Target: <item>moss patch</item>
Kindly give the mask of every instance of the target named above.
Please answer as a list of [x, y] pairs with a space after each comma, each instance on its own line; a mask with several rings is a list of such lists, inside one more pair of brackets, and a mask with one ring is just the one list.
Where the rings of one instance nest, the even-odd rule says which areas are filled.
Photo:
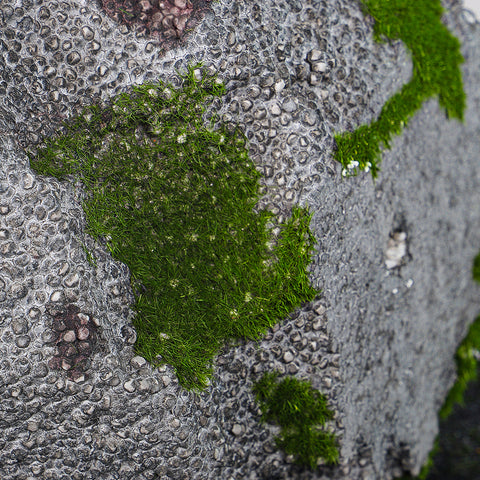
[[312, 469], [317, 468], [318, 460], [322, 460], [327, 464], [335, 464], [338, 460], [338, 451], [334, 434], [327, 432], [322, 429], [326, 422], [333, 419], [334, 413], [327, 406], [326, 397], [312, 387], [311, 382], [298, 380], [292, 377], [286, 377], [278, 382], [278, 372], [268, 372], [254, 385], [253, 390], [262, 412], [262, 421], [276, 423], [281, 427], [281, 434], [275, 438], [277, 446], [288, 455], [293, 455], [297, 464], [308, 466]]
[[213, 78], [203, 75], [197, 80], [198, 66], [192, 66], [184, 76], [181, 89], [161, 83], [138, 86], [129, 94], [122, 94], [107, 107], [91, 106], [66, 126], [63, 133], [54, 139], [47, 139], [36, 155], [30, 154], [32, 168], [39, 173], [82, 182], [86, 195], [83, 205], [87, 221], [87, 232], [96, 239], [105, 239], [112, 255], [129, 266], [135, 297], [136, 352], [154, 364], [167, 363], [173, 366], [183, 386], [190, 388], [203, 388], [212, 372], [212, 359], [227, 340], [240, 338], [255, 339], [303, 302], [311, 300], [318, 294], [310, 285], [307, 270], [315, 240], [309, 228], [310, 216], [306, 208], [294, 208], [290, 219], [280, 226], [280, 235], [274, 239], [269, 228], [272, 217], [270, 212], [254, 210], [259, 198], [259, 174], [248, 156], [245, 136], [238, 130], [231, 130], [222, 125], [215, 128], [215, 117], [208, 126], [203, 119], [206, 105], [224, 93], [224, 87]]
[[403, 86], [401, 90], [386, 102], [377, 120], [368, 125], [363, 125], [354, 131], [336, 135], [337, 149], [334, 157], [343, 165], [342, 176], [356, 175], [359, 170], [370, 171], [375, 178], [378, 173], [382, 146], [388, 149], [394, 135], [399, 135], [410, 119], [426, 100], [432, 97], [437, 97], [441, 107], [445, 108], [448, 116], [462, 120], [466, 101], [459, 65], [463, 62], [459, 42], [441, 22], [442, 9], [440, 0], [363, 0], [365, 12], [375, 19], [374, 33], [376, 41], [402, 40], [411, 53], [413, 64], [413, 74], [410, 82]]

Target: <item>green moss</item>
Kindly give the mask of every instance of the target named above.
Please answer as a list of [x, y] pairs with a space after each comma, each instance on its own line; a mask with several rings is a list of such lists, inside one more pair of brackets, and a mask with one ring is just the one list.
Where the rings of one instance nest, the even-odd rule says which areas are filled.
[[459, 65], [463, 62], [459, 42], [441, 22], [442, 9], [440, 0], [363, 0], [365, 11], [375, 19], [374, 33], [376, 41], [395, 40], [402, 40], [411, 53], [413, 65], [413, 74], [410, 82], [403, 86], [401, 90], [386, 102], [377, 120], [368, 125], [360, 126], [357, 130], [336, 135], [337, 149], [334, 157], [343, 165], [342, 176], [356, 175], [359, 170], [370, 171], [375, 178], [378, 173], [382, 147], [386, 149], [390, 148], [393, 136], [400, 134], [410, 119], [426, 100], [432, 97], [438, 98], [441, 107], [445, 109], [448, 116], [462, 120], [466, 101]]
[[322, 459], [328, 464], [335, 464], [338, 460], [338, 451], [334, 434], [324, 431], [322, 428], [328, 420], [333, 420], [334, 413], [328, 408], [325, 396], [313, 388], [309, 381], [301, 381], [291, 377], [286, 377], [278, 383], [278, 372], [270, 372], [264, 374], [262, 378], [252, 387], [262, 412], [262, 421], [276, 423], [281, 427], [281, 434], [275, 438], [277, 446], [283, 450], [286, 454], [295, 456], [295, 462], [313, 469], [317, 467], [318, 460]]
[[476, 282], [480, 283], [480, 252], [474, 259], [472, 271], [473, 278]]
[[154, 364], [167, 363], [174, 367], [181, 383], [187, 388], [203, 388], [212, 372], [212, 360], [224, 343], [239, 338], [255, 339], [303, 302], [311, 300], [318, 294], [310, 285], [307, 270], [315, 240], [309, 228], [310, 216], [306, 208], [294, 208], [290, 219], [280, 226], [280, 236], [273, 238], [268, 223], [274, 221], [270, 212], [254, 210], [259, 198], [259, 174], [248, 156], [246, 140], [241, 131], [227, 129], [223, 124], [214, 129], [215, 117], [206, 125], [203, 116], [209, 103], [225, 91], [214, 77], [203, 76], [199, 81], [195, 76], [196, 65], [188, 69], [180, 89], [161, 83], [134, 87], [132, 93], [120, 95], [107, 107], [92, 106], [66, 125], [62, 134], [45, 142], [35, 155], [30, 154], [32, 168], [39, 173], [82, 182], [86, 195], [83, 205], [87, 221], [87, 233], [105, 242], [114, 257], [129, 266], [135, 297], [136, 352]]

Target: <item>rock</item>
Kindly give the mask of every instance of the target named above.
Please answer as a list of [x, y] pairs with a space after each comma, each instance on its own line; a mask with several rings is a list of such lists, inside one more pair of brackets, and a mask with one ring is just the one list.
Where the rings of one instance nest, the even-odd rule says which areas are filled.
[[145, 366], [147, 362], [146, 361], [143, 357], [139, 356], [136, 356], [132, 358], [131, 363], [135, 368], [141, 368]]
[[[436, 99], [426, 102], [386, 154], [375, 185], [367, 174], [343, 181], [333, 157], [334, 135], [365, 123], [412, 76], [408, 51], [397, 43], [373, 44], [372, 31], [358, 2], [322, 2], [320, 11], [302, 2], [213, 2], [165, 1], [105, 2], [6, 2], [0, 3], [2, 64], [0, 88], [0, 294], [1, 364], [2, 458], [12, 459], [5, 478], [81, 478], [86, 471], [94, 478], [107, 478], [113, 471], [126, 478], [248, 478], [296, 478], [299, 470], [275, 449], [276, 426], [261, 424], [250, 386], [263, 372], [277, 369], [283, 374], [309, 379], [323, 392], [337, 416], [330, 426], [339, 435], [342, 455], [338, 466], [321, 472], [333, 480], [389, 478], [417, 472], [427, 457], [437, 430], [437, 411], [454, 379], [453, 352], [478, 311], [478, 290], [465, 275], [480, 244], [479, 223], [478, 105], [480, 101], [478, 41], [460, 9], [446, 8], [444, 22], [460, 34], [466, 58], [463, 68], [468, 107], [465, 124], [446, 119]], [[209, 109], [240, 125], [248, 139], [251, 159], [264, 174], [260, 180], [269, 210], [288, 219], [293, 202], [310, 205], [316, 247], [309, 275], [322, 300], [300, 307], [293, 318], [281, 321], [257, 342], [264, 354], [257, 358], [255, 342], [242, 342], [220, 351], [212, 382], [199, 396], [185, 391], [168, 365], [160, 369], [132, 363], [137, 336], [133, 323], [130, 271], [84, 233], [86, 220], [81, 208], [83, 186], [34, 174], [24, 152], [56, 133], [64, 120], [74, 117], [80, 106], [106, 100], [144, 81], [170, 80], [177, 86], [176, 70], [185, 71], [187, 63], [200, 61], [218, 73], [227, 90], [224, 104], [217, 98]], [[87, 262], [82, 244], [95, 253], [96, 267]], [[40, 451], [41, 459], [32, 463], [27, 459]], [[70, 331], [77, 337], [69, 343], [63, 338]]]
[[239, 436], [243, 434], [245, 430], [244, 426], [239, 424], [234, 424], [232, 428], [232, 432], [235, 436]]
[[81, 30], [82, 35], [85, 40], [89, 41], [93, 40], [94, 36], [95, 35], [93, 29], [87, 26], [83, 26]]
[[77, 333], [77, 338], [82, 341], [87, 339], [88, 338], [90, 334], [90, 330], [86, 327], [82, 326], [83, 327], [78, 328]]
[[134, 384], [134, 380], [132, 379], [126, 382], [125, 382], [123, 386], [126, 391], [130, 393], [134, 392], [136, 389]]
[[385, 256], [385, 264], [388, 270], [389, 269], [395, 268], [401, 265], [402, 260], [405, 256], [407, 252], [407, 248], [406, 239], [407, 237], [405, 232], [396, 232], [388, 241], [387, 248]]
[[295, 357], [291, 351], [284, 352], [283, 359], [285, 363], [289, 363], [293, 361]]
[[307, 60], [310, 62], [316, 62], [321, 59], [323, 54], [320, 50], [316, 49], [314, 49], [310, 51], [307, 56]]
[[74, 331], [72, 330], [67, 330], [63, 335], [63, 340], [66, 342], [73, 342], [76, 340], [76, 336]]
[[62, 292], [60, 291], [56, 291], [54, 292], [53, 292], [50, 298], [51, 301], [54, 302], [60, 302], [63, 296]]

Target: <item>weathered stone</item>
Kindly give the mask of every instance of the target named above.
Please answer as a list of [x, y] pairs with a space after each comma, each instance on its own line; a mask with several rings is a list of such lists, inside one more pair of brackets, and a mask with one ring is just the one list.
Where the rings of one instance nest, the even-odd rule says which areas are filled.
[[123, 386], [126, 391], [130, 393], [134, 392], [136, 389], [134, 384], [134, 380], [133, 379], [126, 382], [125, 382]]
[[131, 361], [132, 365], [136, 368], [141, 368], [146, 365], [146, 361], [143, 357], [139, 356], [134, 356]]
[[67, 330], [63, 335], [63, 340], [66, 342], [73, 342], [76, 340], [76, 336], [74, 331], [72, 330]]
[[83, 26], [81, 30], [83, 38], [88, 41], [89, 41], [93, 40], [94, 36], [94, 32], [90, 27], [86, 26]]
[[[478, 309], [477, 291], [462, 275], [469, 270], [479, 237], [472, 226], [480, 224], [478, 210], [478, 104], [478, 39], [461, 12], [446, 2], [445, 22], [461, 35], [469, 108], [464, 126], [445, 119], [435, 100], [424, 105], [386, 156], [375, 186], [365, 176], [342, 181], [332, 156], [334, 135], [366, 123], [365, 111], [377, 115], [385, 101], [411, 78], [411, 63], [399, 43], [374, 45], [357, 2], [320, 2], [319, 10], [302, 2], [268, 3], [224, 2], [213, 6], [212, 14], [194, 22], [206, 22], [196, 31], [188, 0], [127, 2], [114, 0], [107, 15], [91, 2], [20, 2], [17, 7], [2, 3], [0, 42], [5, 65], [1, 68], [0, 209], [0, 323], [3, 329], [0, 347], [5, 349], [0, 372], [7, 385], [0, 398], [5, 426], [1, 449], [12, 477], [83, 478], [84, 471], [103, 478], [115, 471], [125, 478], [207, 475], [213, 479], [226, 477], [294, 478], [299, 471], [274, 450], [275, 427], [260, 425], [250, 389], [252, 380], [275, 367], [285, 375], [308, 377], [327, 397], [330, 406], [342, 415], [330, 426], [341, 435], [342, 457], [331, 478], [385, 478], [419, 470], [436, 434], [436, 408], [441, 404], [455, 373], [451, 354]], [[184, 70], [187, 61], [203, 60], [227, 83], [226, 105], [214, 109], [245, 128], [253, 160], [264, 176], [261, 182], [272, 211], [288, 219], [293, 201], [311, 206], [313, 231], [318, 242], [310, 277], [321, 292], [323, 307], [302, 306], [296, 318], [279, 323], [260, 343], [265, 355], [257, 358], [249, 343], [222, 351], [207, 395], [194, 396], [183, 391], [169, 368], [147, 370], [143, 364], [131, 370], [136, 334], [132, 324], [130, 276], [98, 246], [97, 269], [88, 264], [82, 248], [84, 223], [80, 208], [82, 188], [33, 174], [22, 151], [55, 133], [63, 120], [73, 117], [78, 107], [129, 89], [134, 81], [168, 79], [177, 69]], [[47, 311], [53, 304], [60, 312], [74, 293], [80, 311], [66, 311], [62, 323]], [[163, 53], [177, 38], [187, 30], [192, 30], [173, 60]], [[402, 231], [408, 235], [405, 248], [388, 242]], [[41, 450], [42, 463], [27, 461], [27, 450]], [[72, 438], [78, 439], [75, 462], [70, 460]], [[77, 335], [73, 343], [61, 340], [68, 330]], [[11, 318], [28, 320], [28, 332], [19, 324]], [[136, 390], [129, 392], [123, 387], [126, 378]], [[102, 342], [95, 332], [102, 325]], [[38, 422], [34, 433], [28, 422]]]

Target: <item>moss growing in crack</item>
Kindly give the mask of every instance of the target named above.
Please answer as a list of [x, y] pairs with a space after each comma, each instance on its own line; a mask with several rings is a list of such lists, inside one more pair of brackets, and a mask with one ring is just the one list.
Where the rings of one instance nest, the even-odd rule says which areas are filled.
[[359, 170], [370, 171], [375, 179], [378, 173], [382, 145], [386, 149], [390, 148], [393, 135], [399, 135], [410, 119], [426, 100], [436, 96], [449, 117], [463, 120], [466, 98], [463, 88], [461, 71], [459, 67], [463, 60], [460, 50], [460, 43], [441, 22], [442, 8], [440, 0], [363, 0], [365, 12], [375, 19], [374, 33], [376, 41], [393, 40], [402, 40], [411, 53], [413, 64], [413, 74], [411, 80], [396, 94], [386, 102], [377, 120], [368, 125], [363, 125], [354, 131], [336, 135], [337, 149], [334, 157], [343, 165], [342, 176], [356, 175]]
[[315, 240], [309, 229], [310, 215], [306, 208], [294, 208], [290, 219], [281, 225], [279, 238], [273, 238], [267, 224], [273, 220], [271, 212], [254, 210], [259, 198], [259, 174], [248, 156], [245, 136], [238, 130], [233, 131], [221, 125], [214, 129], [216, 118], [206, 125], [204, 119], [206, 105], [225, 91], [214, 77], [203, 76], [197, 81], [195, 71], [200, 66], [191, 66], [178, 89], [162, 83], [134, 87], [132, 93], [119, 95], [109, 107], [91, 106], [73, 121], [66, 124], [64, 132], [56, 138], [47, 140], [35, 155], [30, 155], [32, 168], [39, 173], [82, 182], [86, 195], [83, 205], [87, 221], [87, 232], [96, 239], [104, 238], [112, 255], [129, 266], [135, 297], [136, 352], [154, 364], [168, 363], [173, 366], [182, 385], [188, 388], [203, 388], [212, 372], [212, 360], [224, 343], [239, 338], [255, 339], [303, 302], [312, 300], [318, 293], [310, 286], [307, 270]]
[[326, 397], [312, 387], [311, 382], [298, 380], [292, 377], [286, 377], [278, 382], [278, 372], [268, 372], [252, 387], [262, 412], [262, 421], [275, 423], [281, 427], [281, 432], [275, 439], [277, 446], [288, 455], [294, 455], [296, 463], [313, 469], [317, 467], [319, 460], [323, 460], [326, 464], [335, 464], [338, 460], [338, 453], [337, 444], [334, 434], [327, 432], [322, 428], [328, 420], [332, 420], [335, 414], [327, 406]]

